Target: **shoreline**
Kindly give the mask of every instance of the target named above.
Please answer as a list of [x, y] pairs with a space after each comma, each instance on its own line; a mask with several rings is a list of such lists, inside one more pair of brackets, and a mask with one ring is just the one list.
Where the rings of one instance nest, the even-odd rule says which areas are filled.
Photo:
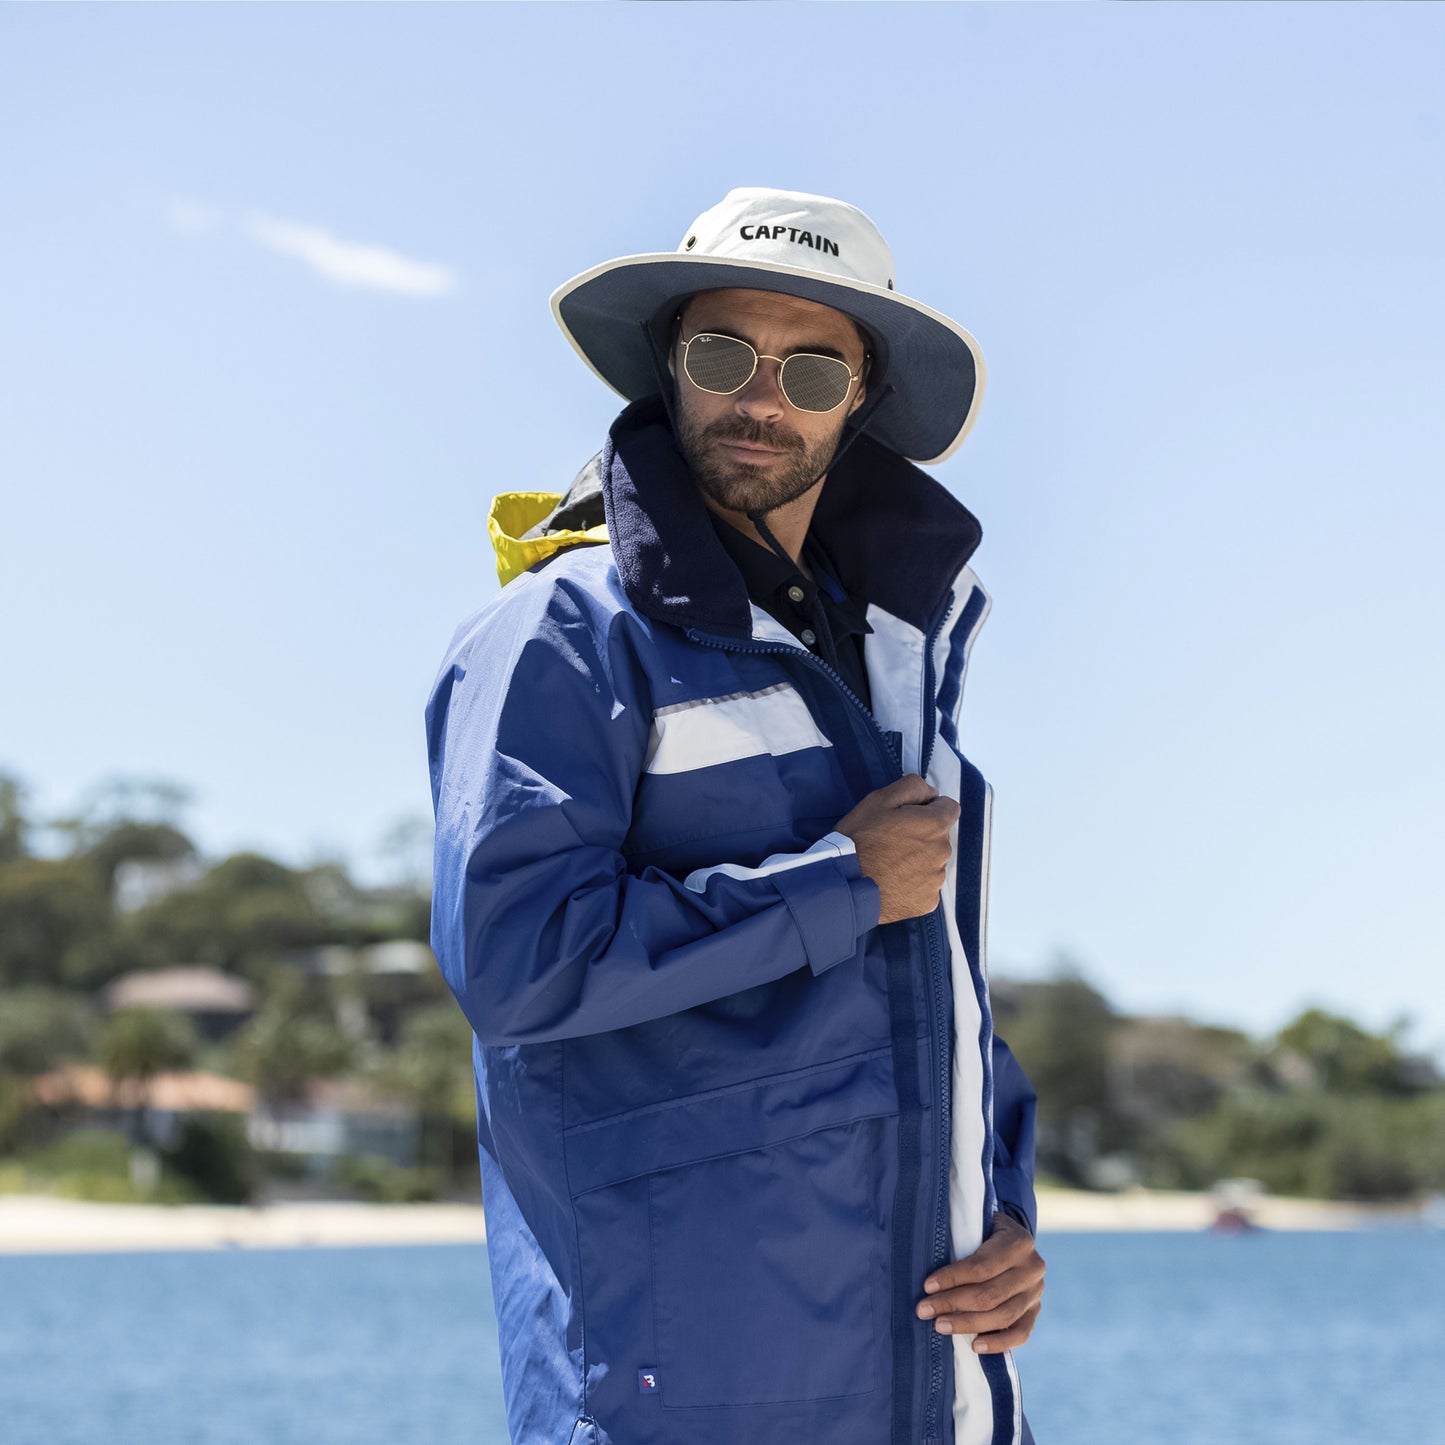
[[35, 1195], [0, 1195], [0, 1256], [23, 1254], [147, 1252], [204, 1250], [351, 1247], [484, 1243], [486, 1235], [484, 1214], [479, 1204], [409, 1204], [383, 1205], [333, 1200], [282, 1202], [259, 1206], [111, 1204]]
[[[380, 1205], [342, 1201], [281, 1202], [262, 1206], [107, 1204], [37, 1195], [0, 1195], [0, 1255], [141, 1252], [223, 1249], [327, 1248], [485, 1243], [486, 1227], [481, 1205], [445, 1204]], [[1085, 1232], [1204, 1232], [1213, 1221], [1217, 1210], [1206, 1193], [1177, 1193], [1136, 1189], [1112, 1195], [1043, 1187], [1039, 1192], [1040, 1235]], [[1262, 1229], [1280, 1231], [1343, 1231], [1419, 1224], [1420, 1214], [1414, 1206], [1377, 1206], [1314, 1200], [1265, 1197], [1250, 1212]]]
[[[1136, 1188], [1111, 1194], [1045, 1187], [1038, 1190], [1040, 1234], [1075, 1232], [1203, 1232], [1209, 1229], [1220, 1213], [1219, 1200], [1207, 1192], [1172, 1192]], [[1382, 1205], [1265, 1195], [1248, 1205], [1248, 1218], [1262, 1230], [1284, 1232], [1339, 1232], [1381, 1227], [1415, 1226], [1422, 1221], [1418, 1205]]]

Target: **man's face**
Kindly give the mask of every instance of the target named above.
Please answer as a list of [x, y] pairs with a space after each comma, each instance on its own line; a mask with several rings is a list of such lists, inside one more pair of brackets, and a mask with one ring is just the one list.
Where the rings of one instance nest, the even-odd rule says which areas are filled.
[[840, 358], [855, 375], [863, 372], [864, 344], [853, 322], [841, 312], [806, 300], [766, 292], [728, 289], [699, 293], [684, 308], [679, 336], [668, 361], [677, 383], [679, 444], [704, 496], [717, 506], [734, 512], [771, 511], [806, 494], [832, 456], [849, 415], [865, 399], [862, 380], [853, 383], [843, 404], [827, 414], [798, 410], [788, 403], [778, 384], [779, 362], [760, 359], [752, 378], [739, 392], [716, 396], [691, 384], [682, 365], [682, 346], [689, 338], [708, 331], [748, 341], [758, 353], [785, 359], [795, 352], [818, 352]]

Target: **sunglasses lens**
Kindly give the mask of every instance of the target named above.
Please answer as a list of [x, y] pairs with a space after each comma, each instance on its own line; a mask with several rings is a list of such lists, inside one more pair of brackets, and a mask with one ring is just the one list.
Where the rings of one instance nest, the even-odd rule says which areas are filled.
[[689, 379], [700, 389], [717, 394], [729, 394], [738, 390], [750, 379], [756, 360], [756, 354], [749, 345], [734, 338], [709, 334], [700, 334], [692, 339], [687, 348], [684, 364]]
[[783, 392], [790, 404], [800, 411], [827, 412], [839, 406], [846, 397], [852, 378], [849, 368], [845, 363], [835, 359], [813, 354], [800, 354], [788, 358], [783, 365], [780, 379]]

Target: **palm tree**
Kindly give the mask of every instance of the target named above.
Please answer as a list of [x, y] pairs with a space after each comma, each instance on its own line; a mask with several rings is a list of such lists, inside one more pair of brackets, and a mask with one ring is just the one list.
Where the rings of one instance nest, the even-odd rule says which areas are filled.
[[162, 1071], [188, 1067], [194, 1059], [197, 1045], [194, 1029], [187, 1018], [172, 1011], [144, 1008], [123, 1008], [110, 1017], [102, 1033], [97, 1053], [102, 1067], [111, 1080], [113, 1097], [119, 1100], [127, 1093], [132, 1101], [132, 1139], [138, 1146], [149, 1147], [150, 1142], [146, 1116], [151, 1082]]

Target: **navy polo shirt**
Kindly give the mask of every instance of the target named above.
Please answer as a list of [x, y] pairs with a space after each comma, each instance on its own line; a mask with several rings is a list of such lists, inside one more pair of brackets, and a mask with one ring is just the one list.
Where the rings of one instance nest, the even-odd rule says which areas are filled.
[[720, 540], [739, 569], [751, 601], [764, 610], [843, 677], [847, 686], [871, 709], [871, 698], [863, 655], [863, 638], [873, 630], [866, 619], [867, 600], [849, 596], [838, 581], [835, 571], [821, 546], [810, 533], [803, 545], [803, 558], [813, 575], [811, 579], [795, 566], [710, 511], [710, 516]]

